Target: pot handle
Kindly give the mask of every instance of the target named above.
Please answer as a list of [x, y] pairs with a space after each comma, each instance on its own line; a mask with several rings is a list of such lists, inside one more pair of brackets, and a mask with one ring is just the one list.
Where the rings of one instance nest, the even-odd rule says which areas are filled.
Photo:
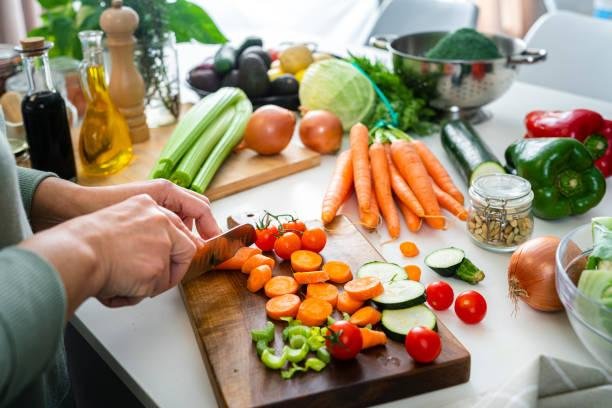
[[546, 60], [547, 54], [547, 50], [543, 49], [528, 48], [521, 53], [517, 55], [513, 55], [507, 58], [510, 64], [533, 64], [542, 61]]
[[388, 34], [384, 34], [380, 35], [375, 35], [370, 37], [368, 43], [368, 45], [378, 49], [387, 50], [389, 45], [391, 41], [398, 37], [396, 36], [398, 35]]

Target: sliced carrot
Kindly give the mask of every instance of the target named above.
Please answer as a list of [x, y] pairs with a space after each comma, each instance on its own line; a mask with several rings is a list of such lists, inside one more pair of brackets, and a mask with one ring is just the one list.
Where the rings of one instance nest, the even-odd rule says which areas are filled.
[[287, 294], [294, 294], [298, 292], [299, 286], [295, 279], [289, 276], [274, 276], [265, 284], [264, 289], [266, 296], [270, 297], [270, 298]]
[[367, 328], [359, 328], [362, 336], [362, 350], [372, 347], [380, 345], [385, 345], [387, 342], [387, 337], [385, 333], [381, 331], [374, 330]]
[[372, 276], [366, 276], [368, 277], [358, 278], [350, 281], [345, 284], [344, 289], [350, 296], [357, 300], [365, 301], [380, 295], [385, 291], [379, 278]]
[[403, 267], [406, 272], [407, 276], [409, 280], [420, 281], [421, 274], [421, 270], [419, 266], [415, 265], [407, 265]]
[[337, 305], [338, 295], [338, 289], [334, 285], [327, 283], [314, 283], [308, 285], [306, 295], [307, 298], [316, 298], [324, 300], [331, 304], [334, 309]]
[[294, 318], [297, 316], [301, 303], [300, 298], [294, 294], [287, 294], [275, 297], [268, 300], [266, 304], [266, 314], [272, 319], [279, 320], [284, 317], [290, 317]]
[[339, 283], [345, 283], [353, 278], [352, 273], [350, 267], [347, 263], [340, 261], [327, 261], [323, 266], [323, 271], [328, 273], [329, 278], [332, 282]]
[[366, 306], [356, 311], [351, 317], [349, 321], [354, 324], [358, 326], [374, 325], [378, 323], [381, 319], [382, 315], [379, 311], [371, 306]]
[[271, 258], [261, 254], [256, 254], [247, 259], [241, 267], [241, 271], [244, 273], [249, 274], [251, 270], [261, 265], [268, 265], [272, 270], [275, 265], [275, 261]]
[[257, 267], [251, 270], [247, 282], [247, 289], [254, 293], [258, 291], [263, 288], [268, 281], [272, 278], [272, 270], [269, 265], [264, 264]]
[[298, 284], [306, 284], [326, 282], [329, 278], [328, 272], [323, 271], [312, 271], [308, 272], [295, 272], [293, 275]]
[[307, 250], [296, 250], [291, 255], [291, 263], [292, 269], [296, 272], [308, 272], [320, 270], [322, 262], [322, 256], [315, 252]]
[[336, 307], [340, 312], [352, 314], [363, 306], [363, 301], [354, 299], [346, 292], [341, 292], [338, 296], [338, 298]]
[[215, 267], [216, 270], [240, 270], [245, 262], [251, 257], [258, 254], [261, 254], [262, 252], [259, 248], [251, 247], [242, 247], [235, 253], [233, 257], [220, 264]]
[[297, 313], [297, 320], [300, 320], [302, 324], [309, 326], [320, 326], [324, 324], [327, 319], [332, 313], [333, 309], [330, 303], [324, 300], [316, 298], [306, 298], [301, 304]]
[[418, 232], [422, 225], [422, 219], [418, 216], [409, 208], [402, 202], [400, 200], [399, 205], [400, 209], [405, 219], [406, 224], [411, 232]]
[[419, 252], [418, 248], [414, 242], [407, 241], [400, 243], [400, 250], [402, 254], [406, 257], [416, 257], [419, 253]]

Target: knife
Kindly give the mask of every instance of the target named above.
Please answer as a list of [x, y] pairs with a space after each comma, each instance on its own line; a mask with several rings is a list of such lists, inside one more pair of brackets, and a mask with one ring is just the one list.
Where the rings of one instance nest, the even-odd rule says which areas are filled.
[[191, 263], [187, 272], [182, 279], [182, 283], [186, 283], [202, 275], [233, 256], [239, 248], [250, 245], [256, 241], [256, 234], [254, 226], [250, 224], [241, 224], [219, 235], [204, 242], [198, 250]]

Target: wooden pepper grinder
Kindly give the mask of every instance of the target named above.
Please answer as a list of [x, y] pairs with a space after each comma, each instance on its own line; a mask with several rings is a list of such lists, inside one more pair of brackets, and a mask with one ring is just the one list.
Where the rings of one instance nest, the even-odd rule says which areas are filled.
[[107, 43], [110, 53], [112, 66], [110, 79], [109, 90], [112, 101], [125, 118], [130, 130], [130, 137], [133, 143], [143, 142], [149, 139], [149, 130], [147, 126], [144, 108], [145, 84], [134, 63], [134, 45], [136, 40], [133, 34], [137, 27], [139, 22], [138, 14], [130, 7], [123, 7], [123, 0], [113, 0], [110, 8], [104, 11], [100, 18], [100, 25], [107, 35]]

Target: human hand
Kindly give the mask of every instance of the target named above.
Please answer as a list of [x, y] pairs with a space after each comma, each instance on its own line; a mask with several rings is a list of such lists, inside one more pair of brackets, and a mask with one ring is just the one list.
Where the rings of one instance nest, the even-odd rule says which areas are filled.
[[174, 286], [182, 279], [195, 253], [198, 242], [177, 215], [159, 205], [149, 196], [144, 194], [129, 198], [119, 203], [85, 216], [75, 218], [48, 230], [37, 234], [19, 245], [37, 253], [48, 260], [59, 273], [65, 286], [68, 300], [68, 317], [86, 297], [94, 296], [107, 306], [116, 307], [138, 303], [143, 298], [157, 295]]
[[47, 178], [39, 186], [34, 197], [31, 214], [32, 223], [36, 232], [78, 216], [85, 215], [120, 202], [140, 194], [147, 194], [154, 199], [156, 203], [178, 215], [190, 231], [194, 223], [202, 238], [208, 239], [222, 232], [212, 214], [209, 200], [204, 196], [189, 190], [180, 187], [166, 180], [161, 179], [102, 187], [84, 187], [56, 178]]

